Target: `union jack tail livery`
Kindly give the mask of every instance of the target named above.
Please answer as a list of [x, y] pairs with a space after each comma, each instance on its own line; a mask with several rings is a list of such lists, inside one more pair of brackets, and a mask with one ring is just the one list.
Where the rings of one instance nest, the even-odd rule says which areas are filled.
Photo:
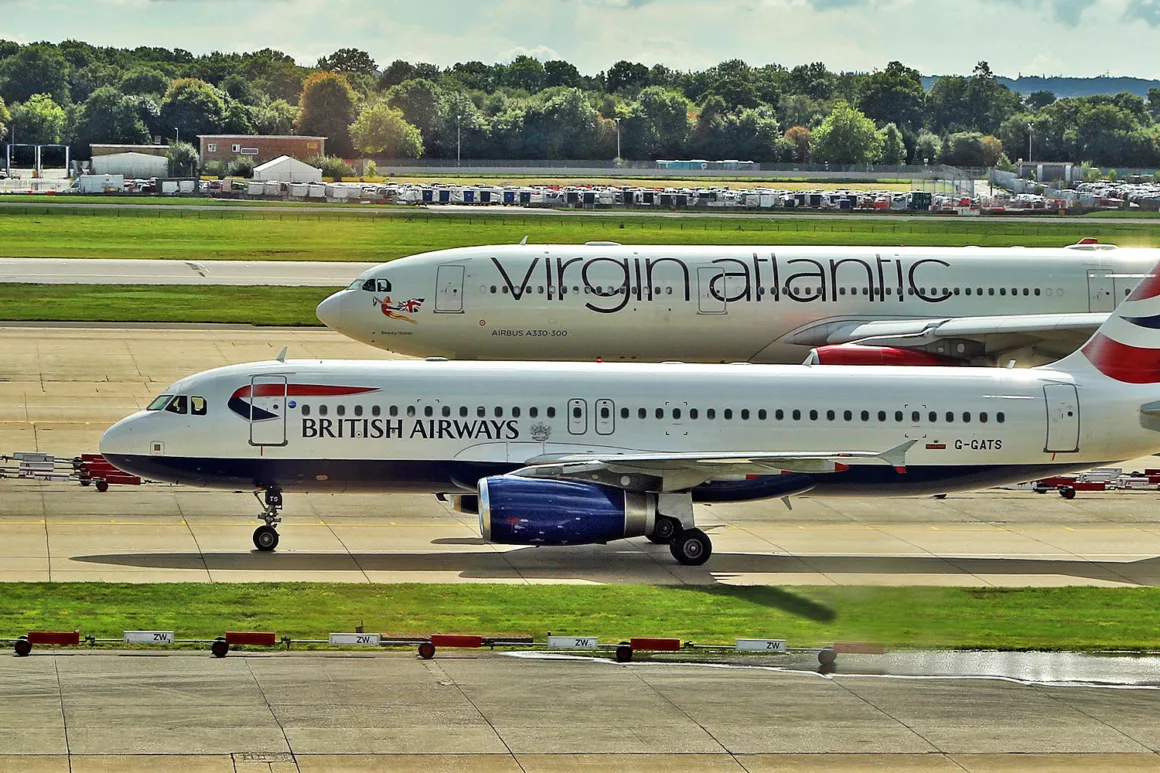
[[1147, 384], [1160, 383], [1160, 264], [1151, 271], [1109, 317], [1086, 344], [1077, 352], [1056, 364], [1056, 369], [1068, 369], [1068, 365], [1083, 365], [1081, 358], [1109, 378], [1128, 384]]

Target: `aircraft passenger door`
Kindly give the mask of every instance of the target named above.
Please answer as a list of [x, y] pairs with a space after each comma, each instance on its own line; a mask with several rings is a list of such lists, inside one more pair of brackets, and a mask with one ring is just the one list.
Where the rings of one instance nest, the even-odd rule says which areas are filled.
[[283, 446], [287, 444], [286, 429], [286, 420], [287, 378], [283, 376], [256, 376], [251, 379], [250, 398], [250, 444], [257, 446]]
[[612, 400], [608, 399], [600, 399], [595, 402], [596, 417], [595, 422], [596, 433], [600, 435], [612, 435], [615, 429], [615, 406]]
[[1080, 427], [1080, 419], [1078, 395], [1075, 385], [1067, 384], [1052, 384], [1044, 386], [1047, 418], [1047, 436], [1044, 451], [1048, 453], [1072, 453], [1078, 451]]
[[440, 265], [437, 270], [437, 283], [435, 309], [435, 313], [463, 313], [463, 295], [465, 267], [461, 265]]
[[585, 400], [581, 399], [572, 399], [568, 401], [568, 429], [570, 434], [577, 435], [582, 435], [587, 433], [587, 404]]
[[1120, 299], [1115, 294], [1116, 284], [1110, 271], [1102, 269], [1089, 269], [1087, 272], [1089, 292], [1089, 312], [1112, 312]]
[[725, 270], [720, 267], [706, 267], [702, 266], [697, 269], [698, 283], [698, 314], [726, 314], [726, 291]]

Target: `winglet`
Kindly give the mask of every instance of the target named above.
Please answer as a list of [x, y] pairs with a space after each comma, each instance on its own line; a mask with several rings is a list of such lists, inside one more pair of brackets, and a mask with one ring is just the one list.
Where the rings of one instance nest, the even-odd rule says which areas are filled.
[[284, 346], [279, 354], [276, 359], [278, 362], [283, 363], [285, 362], [288, 351], [288, 346]]
[[904, 474], [906, 471], [905, 456], [907, 451], [915, 445], [918, 441], [917, 439], [912, 439], [885, 451], [877, 456], [882, 459], [895, 468], [896, 471]]
[[519, 243], [521, 246], [525, 246], [527, 244], [528, 240], [528, 235], [525, 235], [521, 240]]

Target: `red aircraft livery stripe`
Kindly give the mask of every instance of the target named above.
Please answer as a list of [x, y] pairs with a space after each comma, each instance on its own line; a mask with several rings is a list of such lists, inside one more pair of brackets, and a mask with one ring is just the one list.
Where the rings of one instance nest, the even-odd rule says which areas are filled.
[[1160, 383], [1160, 349], [1149, 349], [1136, 347], [1118, 342], [1098, 332], [1082, 349], [1083, 354], [1102, 373], [1118, 381], [1135, 384]]
[[1148, 299], [1160, 295], [1160, 271], [1149, 275], [1137, 286], [1130, 296], [1128, 300], [1133, 301]]
[[230, 399], [245, 399], [253, 396], [262, 397], [287, 395], [293, 397], [318, 396], [346, 396], [378, 391], [378, 388], [353, 387], [300, 384], [286, 385], [267, 383], [242, 387], [232, 394]]

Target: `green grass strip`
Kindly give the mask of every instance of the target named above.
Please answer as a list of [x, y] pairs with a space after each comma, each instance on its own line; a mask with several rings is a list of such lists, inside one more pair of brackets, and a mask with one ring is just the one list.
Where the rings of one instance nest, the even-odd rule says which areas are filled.
[[1033, 223], [973, 218], [864, 218], [771, 216], [754, 218], [565, 216], [506, 213], [483, 215], [431, 215], [418, 210], [390, 211], [361, 216], [321, 211], [262, 212], [240, 207], [203, 211], [134, 208], [88, 210], [62, 206], [42, 206], [33, 208], [0, 208], [0, 257], [104, 258], [362, 261], [379, 262], [427, 251], [485, 244], [516, 244], [526, 235], [533, 244], [573, 244], [593, 240], [610, 240], [630, 244], [950, 246], [1065, 246], [1088, 236], [1123, 246], [1160, 246], [1160, 227], [1102, 219], [1052, 218]]
[[307, 583], [199, 584], [11, 583], [0, 585], [0, 636], [15, 636], [30, 630], [75, 630], [101, 638], [119, 638], [123, 630], [175, 630], [179, 638], [211, 638], [229, 630], [266, 630], [297, 638], [324, 638], [331, 631], [349, 631], [362, 622], [368, 631], [396, 635], [442, 633], [543, 636], [548, 632], [598, 636], [613, 642], [631, 636], [668, 636], [704, 643], [731, 643], [735, 637], [782, 637], [793, 646], [819, 645], [836, 640], [866, 640], [899, 647], [1101, 650], [1143, 650], [1160, 648], [1160, 588], [1109, 589], [1092, 587], [1003, 589], [844, 587], [619, 586], [440, 584], [363, 585]]
[[222, 323], [276, 326], [321, 326], [314, 313], [317, 304], [338, 288], [254, 286], [94, 285], [72, 285], [0, 283], [0, 319], [7, 321], [200, 323]]

